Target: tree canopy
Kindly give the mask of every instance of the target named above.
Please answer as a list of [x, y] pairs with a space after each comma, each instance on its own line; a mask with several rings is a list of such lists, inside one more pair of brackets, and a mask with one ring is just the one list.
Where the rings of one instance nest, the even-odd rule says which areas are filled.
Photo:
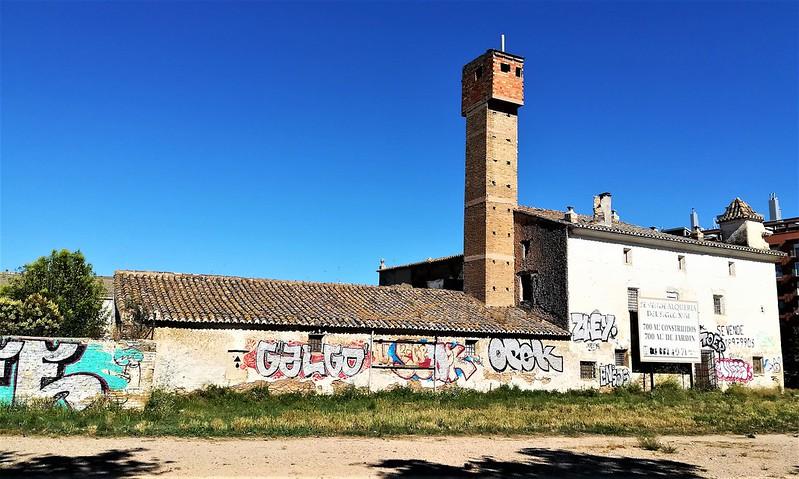
[[20, 273], [11, 278], [9, 284], [0, 290], [0, 295], [16, 302], [6, 300], [0, 304], [0, 328], [6, 330], [5, 334], [64, 336], [79, 337], [98, 337], [103, 334], [108, 314], [102, 307], [104, 289], [94, 272], [91, 264], [87, 263], [81, 251], [72, 252], [64, 249], [59, 251], [53, 250], [51, 254], [40, 258], [22, 267]]

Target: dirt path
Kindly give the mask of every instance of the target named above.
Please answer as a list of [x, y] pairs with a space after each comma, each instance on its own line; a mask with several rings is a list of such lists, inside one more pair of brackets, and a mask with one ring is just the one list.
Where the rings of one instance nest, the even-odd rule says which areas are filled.
[[736, 436], [664, 437], [661, 442], [676, 447], [675, 453], [653, 452], [641, 449], [635, 438], [601, 437], [459, 437], [376, 439], [357, 438], [253, 439], [208, 440], [200, 439], [144, 438], [93, 439], [85, 438], [0, 437], [0, 477], [66, 476], [97, 477], [177, 476], [190, 477], [254, 476], [287, 477], [373, 477], [396, 478], [425, 476], [448, 477], [600, 477], [605, 476], [643, 478], [660, 477], [799, 477], [799, 438], [788, 435], [766, 435], [753, 438]]

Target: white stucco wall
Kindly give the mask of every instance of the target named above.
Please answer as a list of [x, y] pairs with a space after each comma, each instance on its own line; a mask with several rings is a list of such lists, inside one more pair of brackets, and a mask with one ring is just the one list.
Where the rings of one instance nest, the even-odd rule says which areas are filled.
[[[781, 350], [773, 263], [658, 249], [634, 244], [614, 243], [591, 239], [570, 237], [568, 241], [569, 310], [571, 314], [582, 313], [589, 315], [593, 312], [615, 316], [616, 336], [607, 341], [573, 342], [573, 348], [584, 360], [595, 361], [599, 364], [613, 364], [614, 349], [630, 349], [630, 325], [627, 301], [627, 288], [638, 288], [640, 297], [667, 298], [667, 291], [677, 291], [680, 300], [698, 302], [700, 324], [706, 331], [720, 335], [727, 349], [717, 356], [728, 360], [739, 359], [752, 367], [753, 357], [763, 357], [765, 367], [762, 375], [755, 374], [746, 384], [753, 386], [774, 387], [783, 385]], [[725, 312], [720, 315], [714, 314], [713, 295], [724, 296]], [[623, 248], [630, 248], [632, 264], [625, 264]], [[678, 255], [685, 255], [685, 271], [678, 269]], [[735, 263], [735, 276], [729, 274], [729, 261]], [[723, 387], [730, 382], [721, 380], [718, 384]], [[677, 378], [684, 381], [688, 384], [690, 378]], [[638, 375], [633, 375], [633, 380], [639, 380]]]

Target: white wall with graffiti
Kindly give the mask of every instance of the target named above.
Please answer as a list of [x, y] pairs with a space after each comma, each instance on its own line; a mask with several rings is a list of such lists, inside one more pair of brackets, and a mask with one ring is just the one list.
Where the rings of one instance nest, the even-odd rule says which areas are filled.
[[325, 334], [320, 343], [311, 343], [308, 332], [283, 332], [240, 330], [209, 330], [174, 328], [158, 328], [156, 334], [159, 350], [155, 380], [156, 386], [168, 389], [193, 390], [212, 385], [246, 388], [268, 384], [270, 389], [277, 392], [308, 392], [331, 393], [341, 388], [352, 386], [376, 391], [404, 386], [415, 388], [438, 388], [461, 387], [487, 391], [505, 384], [527, 389], [543, 389], [566, 390], [574, 387], [576, 369], [570, 362], [570, 341], [539, 339], [495, 338], [467, 338], [420, 336], [397, 336], [358, 334]]
[[[640, 298], [660, 298], [696, 302], [699, 309], [700, 339], [703, 351], [712, 352], [712, 373], [719, 387], [735, 383], [758, 387], [782, 387], [781, 352], [773, 263], [652, 248], [636, 244], [626, 244], [573, 237], [568, 240], [568, 267], [570, 324], [574, 354], [579, 355], [582, 361], [595, 362], [598, 371], [595, 380], [578, 380], [579, 387], [615, 387], [634, 381], [642, 381], [643, 377], [631, 370], [632, 341], [630, 315], [628, 311], [628, 288], [636, 288]], [[691, 380], [690, 375], [673, 376], [688, 386]], [[714, 296], [720, 298], [721, 314], [714, 302]], [[616, 357], [627, 353], [624, 365]], [[659, 375], [662, 380], [669, 375]]]
[[81, 410], [99, 399], [106, 399], [127, 408], [143, 408], [151, 393], [156, 351], [155, 343], [151, 341], [102, 341], [83, 339], [14, 337], [0, 337], [0, 404], [15, 404], [32, 401], [56, 404]]

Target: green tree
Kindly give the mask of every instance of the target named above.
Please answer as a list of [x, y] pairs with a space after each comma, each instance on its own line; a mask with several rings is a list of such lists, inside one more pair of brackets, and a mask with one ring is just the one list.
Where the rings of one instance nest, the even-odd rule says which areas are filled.
[[102, 336], [108, 313], [102, 309], [104, 288], [80, 251], [72, 252], [64, 249], [60, 251], [53, 250], [50, 256], [41, 257], [21, 268], [20, 274], [13, 276], [8, 284], [0, 291], [1, 295], [24, 303], [30, 296], [38, 293], [55, 304], [58, 312], [63, 319], [57, 331], [51, 335], [79, 337], [97, 337]]
[[63, 319], [56, 304], [39, 293], [34, 293], [21, 301], [0, 296], [0, 335], [41, 336], [51, 336], [58, 335], [62, 327]]

